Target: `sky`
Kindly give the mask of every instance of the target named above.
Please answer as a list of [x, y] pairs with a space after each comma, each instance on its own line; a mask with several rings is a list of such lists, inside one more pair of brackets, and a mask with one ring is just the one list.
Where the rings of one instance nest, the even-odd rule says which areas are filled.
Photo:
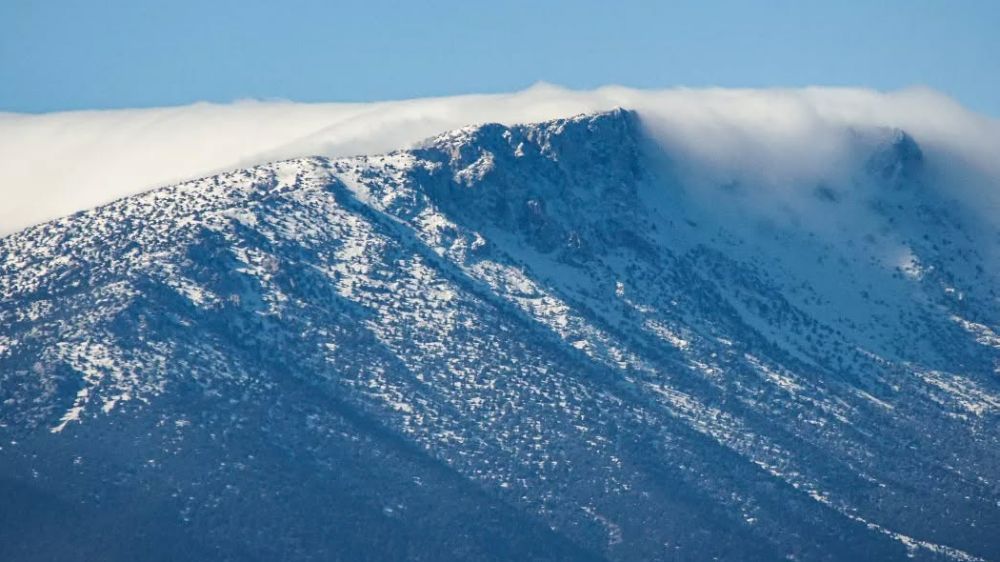
[[923, 85], [945, 93], [974, 111], [1000, 117], [1000, 2], [993, 0], [772, 1], [764, 2], [705, 0], [695, 2], [558, 0], [347, 2], [308, 0], [263, 1], [257, 0], [3, 0], [0, 4], [0, 111], [33, 113], [85, 109], [130, 108], [181, 105], [199, 101], [226, 102], [243, 99], [356, 102], [520, 90], [541, 81], [581, 90], [612, 84], [637, 88], [850, 86], [887, 90]]
[[273, 160], [310, 155], [336, 157], [401, 149], [448, 129], [489, 121], [513, 123], [538, 121], [621, 106], [638, 110], [645, 124], [658, 127], [659, 140], [715, 183], [738, 179], [785, 186], [827, 181], [845, 141], [855, 129], [903, 128], [942, 158], [968, 163], [983, 180], [962, 178], [981, 208], [1000, 217], [1000, 32], [1000, 0], [763, 1], [495, 0], [489, 2], [432, 0], [342, 2], [311, 0], [0, 0], [0, 236], [36, 223], [156, 187]]

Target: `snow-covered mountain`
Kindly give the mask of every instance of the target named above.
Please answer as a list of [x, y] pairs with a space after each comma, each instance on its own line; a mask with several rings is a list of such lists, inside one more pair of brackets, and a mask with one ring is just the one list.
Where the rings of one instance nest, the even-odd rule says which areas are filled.
[[428, 560], [602, 559], [615, 560], [1000, 560], [1000, 230], [944, 180], [940, 168], [906, 131], [852, 128], [836, 180], [811, 185], [695, 176], [678, 156], [649, 140], [639, 114], [617, 110], [533, 125], [467, 127], [430, 139], [414, 150], [345, 159], [305, 158], [254, 167], [152, 191], [0, 238], [0, 551], [1, 559]]

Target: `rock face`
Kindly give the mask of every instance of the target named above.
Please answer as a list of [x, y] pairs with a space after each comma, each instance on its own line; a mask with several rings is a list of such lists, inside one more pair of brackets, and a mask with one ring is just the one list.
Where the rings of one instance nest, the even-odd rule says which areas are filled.
[[859, 159], [840, 184], [802, 187], [774, 206], [754, 210], [753, 185], [693, 188], [647, 140], [636, 114], [622, 110], [533, 125], [469, 127], [431, 139], [418, 149], [379, 156], [284, 161], [157, 190], [0, 238], [0, 560], [550, 560], [957, 560], [1000, 559], [1000, 328], [998, 234], [946, 199], [915, 140], [899, 131], [859, 132]]

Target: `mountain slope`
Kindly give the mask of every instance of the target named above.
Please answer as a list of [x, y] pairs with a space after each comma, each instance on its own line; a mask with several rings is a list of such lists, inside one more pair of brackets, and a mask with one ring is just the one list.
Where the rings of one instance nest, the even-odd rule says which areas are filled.
[[838, 184], [799, 186], [779, 198], [739, 181], [697, 188], [676, 161], [647, 139], [636, 113], [618, 110], [534, 125], [470, 127], [435, 137], [416, 150], [336, 160], [309, 158], [266, 165], [149, 192], [0, 239], [0, 488], [17, 508], [0, 509], [0, 554], [27, 560], [45, 544], [50, 558], [134, 557], [136, 553], [239, 559], [779, 559], [1000, 559], [1000, 438], [1000, 313], [996, 230], [949, 199], [918, 144], [902, 131], [857, 131], [855, 157]]

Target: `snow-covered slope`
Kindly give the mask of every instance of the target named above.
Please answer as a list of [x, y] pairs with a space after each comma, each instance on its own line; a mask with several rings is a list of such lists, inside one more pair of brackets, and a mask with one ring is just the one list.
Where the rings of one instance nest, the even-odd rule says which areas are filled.
[[0, 435], [0, 558], [106, 558], [319, 559], [894, 560], [1000, 559], [1000, 276], [998, 227], [942, 182], [938, 167], [905, 131], [854, 128], [836, 181], [812, 185], [695, 181], [682, 160], [650, 141], [636, 113], [616, 110], [533, 125], [468, 127], [430, 139], [414, 150], [347, 159], [304, 158], [251, 168], [149, 192], [0, 238]]

